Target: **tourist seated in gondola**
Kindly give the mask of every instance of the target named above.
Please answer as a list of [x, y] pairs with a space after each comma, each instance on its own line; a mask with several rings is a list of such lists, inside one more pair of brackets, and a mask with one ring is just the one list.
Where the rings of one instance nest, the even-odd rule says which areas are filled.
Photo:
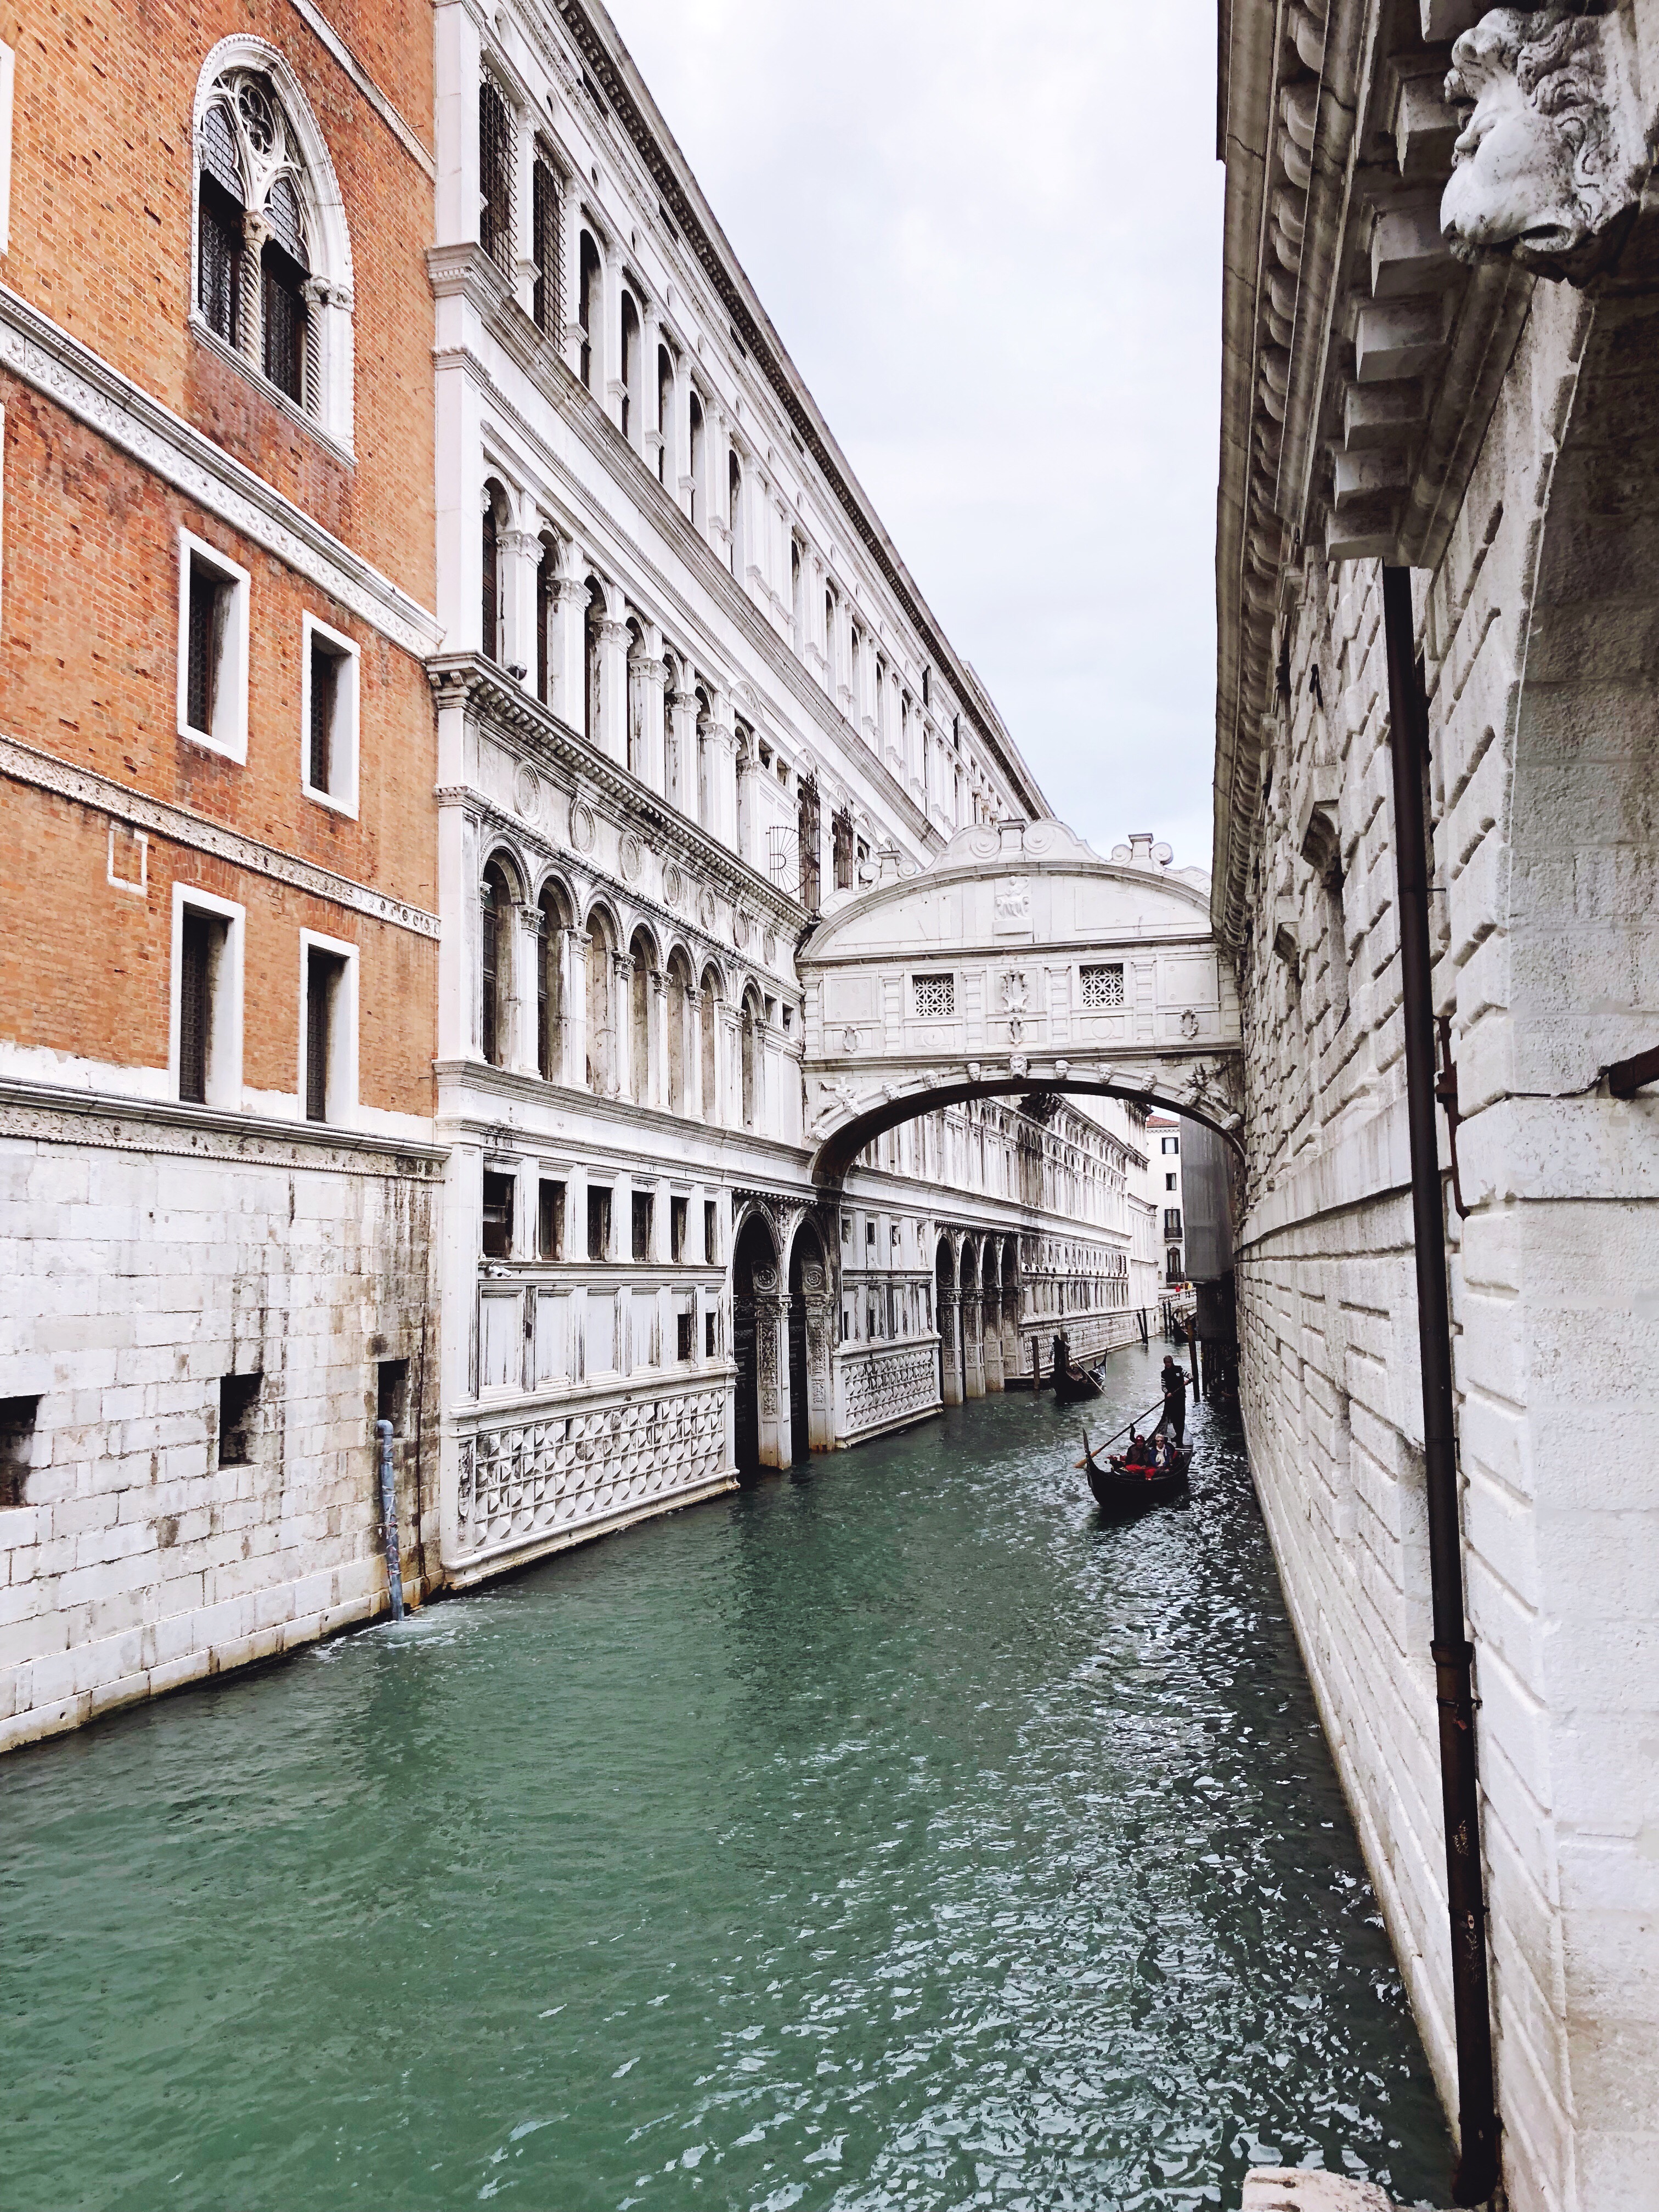
[[1137, 1431], [1132, 1433], [1131, 1442], [1124, 1456], [1124, 1466], [1141, 1470], [1151, 1470], [1154, 1465], [1153, 1455], [1148, 1441]]
[[1155, 1432], [1152, 1440], [1152, 1463], [1156, 1471], [1161, 1474], [1169, 1472], [1172, 1461], [1172, 1449], [1169, 1437], [1162, 1428]]

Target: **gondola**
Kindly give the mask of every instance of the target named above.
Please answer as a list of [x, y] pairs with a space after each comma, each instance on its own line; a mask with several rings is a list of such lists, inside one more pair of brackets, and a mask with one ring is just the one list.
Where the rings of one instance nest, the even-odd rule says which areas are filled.
[[1053, 1386], [1059, 1402], [1068, 1404], [1086, 1401], [1103, 1395], [1103, 1386], [1096, 1377], [1080, 1368], [1073, 1361], [1055, 1369]]
[[1085, 1462], [1092, 1494], [1103, 1511], [1123, 1517], [1186, 1494], [1193, 1448], [1176, 1449], [1167, 1471], [1148, 1477], [1143, 1471], [1126, 1468], [1121, 1456], [1108, 1455], [1097, 1460], [1090, 1445], [1085, 1431]]

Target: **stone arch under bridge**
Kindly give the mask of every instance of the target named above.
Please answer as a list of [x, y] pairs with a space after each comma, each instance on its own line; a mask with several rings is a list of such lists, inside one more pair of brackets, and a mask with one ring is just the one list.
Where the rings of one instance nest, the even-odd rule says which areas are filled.
[[963, 829], [926, 872], [887, 881], [833, 909], [802, 945], [796, 962], [805, 990], [806, 1114], [817, 1182], [833, 1186], [873, 1138], [903, 1121], [967, 1099], [1039, 1091], [1115, 1097], [1202, 1121], [1237, 1146], [1242, 1118], [1240, 1016], [1233, 971], [1211, 933], [1208, 881], [1198, 872], [1159, 867], [1146, 839], [1133, 840], [1130, 858], [1103, 860], [1060, 822], [1048, 820]]

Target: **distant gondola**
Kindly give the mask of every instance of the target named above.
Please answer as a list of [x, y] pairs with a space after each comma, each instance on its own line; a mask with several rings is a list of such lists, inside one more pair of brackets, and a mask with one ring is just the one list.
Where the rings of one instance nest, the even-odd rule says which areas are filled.
[[1102, 1511], [1124, 1517], [1185, 1494], [1193, 1449], [1189, 1447], [1174, 1451], [1169, 1469], [1148, 1475], [1146, 1471], [1126, 1468], [1121, 1458], [1114, 1455], [1097, 1460], [1090, 1446], [1085, 1431], [1085, 1461], [1091, 1488]]
[[1103, 1386], [1096, 1377], [1071, 1361], [1063, 1366], [1056, 1367], [1054, 1376], [1054, 1387], [1057, 1399], [1062, 1403], [1077, 1403], [1100, 1397], [1103, 1394]]

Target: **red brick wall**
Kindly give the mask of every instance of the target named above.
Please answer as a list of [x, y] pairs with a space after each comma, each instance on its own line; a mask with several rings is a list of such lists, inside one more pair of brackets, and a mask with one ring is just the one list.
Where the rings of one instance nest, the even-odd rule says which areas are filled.
[[[4, 582], [0, 649], [0, 730], [130, 786], [214, 817], [250, 836], [433, 910], [435, 900], [434, 708], [422, 665], [331, 597], [197, 507], [27, 386], [0, 378], [5, 419]], [[248, 743], [246, 765], [229, 762], [177, 735], [180, 526], [226, 553], [250, 572]], [[304, 796], [301, 789], [302, 617], [307, 611], [360, 646], [359, 817], [356, 823]]]
[[301, 928], [359, 946], [359, 1099], [368, 1107], [421, 1115], [431, 1115], [437, 945], [153, 836], [148, 846], [148, 896], [141, 898], [107, 883], [109, 817], [80, 804], [0, 780], [0, 819], [10, 861], [0, 873], [0, 1036], [14, 1042], [124, 1066], [167, 1067], [173, 885], [178, 880], [245, 906], [243, 1080], [255, 1090], [294, 1094], [297, 1091]]
[[[431, 180], [287, 0], [208, 0], [187, 8], [151, 0], [81, 0], [73, 9], [50, 0], [27, 8], [0, 0], [0, 35], [17, 49], [9, 250], [0, 264], [3, 281], [165, 404], [197, 423], [429, 607], [434, 590], [432, 305], [423, 258], [433, 229]], [[350, 231], [356, 304], [355, 465], [345, 465], [191, 331], [193, 104], [201, 66], [217, 40], [234, 33], [260, 36], [291, 63], [331, 150]], [[428, 10], [389, 0], [326, 1], [327, 15], [425, 147], [431, 147], [433, 34]]]

